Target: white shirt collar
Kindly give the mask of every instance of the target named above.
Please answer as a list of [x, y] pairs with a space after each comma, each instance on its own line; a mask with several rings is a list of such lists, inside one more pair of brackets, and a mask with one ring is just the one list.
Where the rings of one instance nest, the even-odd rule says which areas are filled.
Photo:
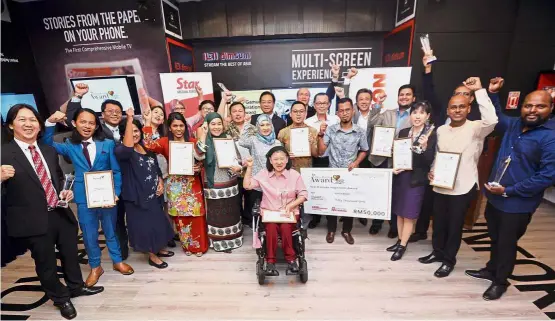
[[92, 144], [93, 143], [94, 143], [93, 137], [88, 138], [90, 139], [84, 140], [81, 142], [87, 142]]
[[110, 130], [114, 132], [114, 131], [118, 131], [119, 133], [119, 127], [117, 126], [113, 126], [107, 123], [104, 124], [110, 129]]
[[36, 147], [34, 148], [38, 148], [38, 146], [36, 140], [33, 144], [29, 144], [18, 139], [14, 137], [14, 141], [19, 145], [22, 150], [28, 150], [30, 145], [32, 145]]

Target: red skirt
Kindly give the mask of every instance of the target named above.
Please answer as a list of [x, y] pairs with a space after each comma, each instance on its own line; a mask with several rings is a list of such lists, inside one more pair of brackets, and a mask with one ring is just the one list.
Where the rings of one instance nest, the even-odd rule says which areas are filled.
[[200, 216], [194, 217], [192, 216], [174, 216], [173, 219], [183, 248], [185, 252], [198, 253], [205, 253], [208, 249], [209, 245], [206, 228], [206, 216]]

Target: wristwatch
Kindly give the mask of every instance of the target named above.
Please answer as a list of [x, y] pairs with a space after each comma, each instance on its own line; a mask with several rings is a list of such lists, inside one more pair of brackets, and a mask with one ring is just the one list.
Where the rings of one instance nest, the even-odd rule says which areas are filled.
[[503, 197], [507, 198], [508, 196], [505, 191], [502, 195]]

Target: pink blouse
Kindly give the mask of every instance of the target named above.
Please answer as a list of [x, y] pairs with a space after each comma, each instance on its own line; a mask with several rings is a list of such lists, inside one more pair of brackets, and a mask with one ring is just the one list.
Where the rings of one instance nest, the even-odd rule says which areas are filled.
[[305, 185], [299, 172], [292, 169], [283, 171], [282, 175], [276, 175], [274, 171], [268, 173], [267, 169], [264, 169], [251, 179], [251, 189], [260, 188], [262, 191], [263, 195], [260, 207], [264, 209], [272, 210], [276, 211], [285, 208], [285, 205], [295, 200], [301, 196], [308, 198], [308, 193]]

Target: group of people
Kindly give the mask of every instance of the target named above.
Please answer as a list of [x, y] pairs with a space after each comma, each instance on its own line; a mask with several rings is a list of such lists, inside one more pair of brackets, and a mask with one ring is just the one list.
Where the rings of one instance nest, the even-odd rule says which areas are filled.
[[[31, 251], [42, 286], [67, 319], [77, 315], [69, 297], [96, 294], [104, 289], [95, 285], [103, 273], [98, 237], [100, 222], [114, 269], [127, 276], [135, 271], [125, 262], [129, 247], [147, 254], [149, 265], [162, 269], [169, 265], [161, 259], [175, 255], [166, 247], [175, 247], [178, 240], [186, 254], [200, 257], [210, 248], [217, 252], [231, 252], [243, 245], [243, 227], [253, 225], [252, 206], [260, 200], [262, 209], [291, 211], [300, 218], [302, 232], [317, 226], [322, 218], [306, 212], [302, 205], [308, 194], [299, 172], [306, 167], [355, 168], [390, 168], [394, 173], [389, 237], [398, 240], [385, 250], [392, 252], [391, 261], [402, 259], [409, 242], [425, 239], [431, 214], [433, 219], [432, 253], [419, 259], [422, 264], [442, 263], [433, 275], [439, 278], [448, 276], [453, 271], [460, 244], [465, 213], [479, 190], [477, 163], [486, 137], [495, 130], [504, 135], [497, 161], [509, 158], [511, 162], [499, 184], [482, 186], [487, 197], [486, 217], [492, 241], [491, 257], [485, 268], [466, 272], [469, 276], [493, 281], [483, 296], [488, 300], [498, 299], [506, 290], [516, 257], [516, 245], [541, 201], [544, 190], [555, 183], [555, 121], [552, 117], [553, 99], [546, 91], [535, 91], [525, 97], [519, 118], [504, 116], [498, 94], [504, 82], [502, 78], [493, 78], [485, 89], [478, 77], [470, 77], [455, 89], [446, 107], [437, 102], [431, 82], [431, 67], [424, 58], [424, 100], [419, 100], [413, 85], [405, 85], [398, 89], [397, 110], [382, 110], [386, 95], [374, 95], [370, 89], [359, 89], [353, 102], [349, 96], [349, 81], [358, 74], [356, 69], [350, 68], [343, 82], [339, 83], [339, 65], [332, 66], [332, 80], [326, 93], [315, 94], [312, 108], [308, 88], [299, 89], [286, 121], [274, 113], [275, 96], [267, 91], [260, 95], [261, 114], [247, 116], [242, 102], [231, 102], [231, 94], [225, 91], [217, 109], [215, 102], [202, 99], [202, 89], [197, 88], [200, 103], [198, 113], [186, 119], [184, 105], [177, 100], [171, 102], [172, 112], [167, 116], [164, 106], [149, 98], [150, 108], [144, 108], [141, 122], [135, 118], [133, 109], [125, 110], [119, 101], [107, 100], [101, 106], [103, 122], [93, 110], [81, 107], [80, 100], [89, 92], [86, 84], [78, 84], [72, 97], [44, 123], [32, 106], [16, 105], [7, 113], [8, 132], [12, 139], [2, 146], [2, 188], [9, 235], [22, 239]], [[411, 171], [393, 168], [392, 158], [370, 154], [375, 126], [395, 127], [397, 138], [410, 138], [413, 143], [413, 167]], [[112, 171], [117, 204], [112, 207], [88, 208], [84, 179], [85, 172]], [[280, 233], [289, 270], [297, 270], [291, 236], [294, 225], [267, 223], [267, 270], [275, 271], [277, 239]], [[431, 187], [436, 151], [459, 153], [461, 158], [454, 189]], [[194, 175], [169, 174], [170, 153], [172, 142], [184, 142], [193, 144]], [[92, 272], [83, 283], [77, 259], [77, 223], [71, 211], [59, 206], [58, 199], [73, 200], [77, 205], [77, 216]], [[327, 216], [327, 243], [334, 243], [339, 218], [342, 223], [341, 235], [348, 244], [354, 244], [352, 217]], [[228, 168], [219, 167], [214, 139], [231, 138], [236, 144], [236, 164]], [[292, 129], [307, 128], [311, 156], [296, 156], [290, 152]], [[65, 189], [57, 155], [62, 155], [73, 164], [75, 175], [73, 191]], [[72, 129], [71, 136], [62, 142], [53, 141], [57, 122]], [[60, 250], [66, 286], [57, 279], [54, 245]], [[373, 220], [368, 233], [374, 235], [380, 231], [383, 221]], [[337, 96], [335, 113], [330, 113], [331, 102]]]

